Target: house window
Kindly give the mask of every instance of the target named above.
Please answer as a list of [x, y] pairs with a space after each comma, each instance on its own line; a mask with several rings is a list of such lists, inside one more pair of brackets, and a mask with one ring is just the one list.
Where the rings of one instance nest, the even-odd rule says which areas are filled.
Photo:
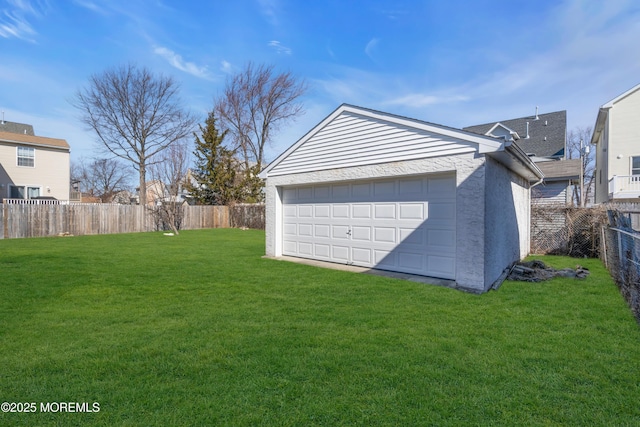
[[22, 186], [15, 186], [11, 185], [10, 188], [10, 198], [19, 199], [30, 199], [35, 198], [40, 196], [40, 187]]
[[24, 199], [25, 197], [25, 187], [21, 186], [11, 186], [10, 189], [10, 198], [19, 199]]
[[640, 175], [640, 156], [635, 156], [637, 157], [632, 157], [631, 174], [634, 175]]
[[22, 147], [18, 146], [17, 149], [17, 165], [20, 166], [30, 167], [34, 167], [35, 161], [35, 149], [28, 147]]

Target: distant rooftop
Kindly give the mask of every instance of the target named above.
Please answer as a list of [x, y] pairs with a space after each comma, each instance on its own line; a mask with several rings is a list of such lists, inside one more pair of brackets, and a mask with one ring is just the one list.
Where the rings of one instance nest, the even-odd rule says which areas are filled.
[[6, 132], [25, 135], [35, 136], [34, 130], [32, 125], [13, 122], [8, 121], [4, 120], [0, 120], [0, 132]]
[[[485, 135], [498, 123], [518, 133], [519, 138], [516, 143], [525, 153], [539, 157], [564, 157], [565, 153], [566, 135], [566, 110], [556, 112], [540, 114], [536, 116], [530, 116], [513, 119], [504, 120], [466, 127], [462, 130]], [[528, 132], [527, 131], [527, 123], [529, 123]]]

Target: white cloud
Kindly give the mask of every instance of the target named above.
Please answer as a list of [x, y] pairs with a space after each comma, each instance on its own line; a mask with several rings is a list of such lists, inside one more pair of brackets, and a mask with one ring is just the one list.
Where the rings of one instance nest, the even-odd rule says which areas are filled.
[[73, 0], [74, 3], [79, 6], [102, 15], [106, 15], [109, 13], [106, 9], [92, 1], [86, 0]]
[[198, 66], [192, 62], [188, 62], [183, 59], [182, 56], [164, 47], [155, 47], [154, 52], [167, 60], [171, 65], [180, 70], [200, 78], [208, 79], [210, 78], [208, 70], [206, 66]]
[[274, 26], [278, 26], [279, 22], [277, 13], [278, 5], [278, 0], [257, 0], [260, 6], [262, 12], [266, 17], [269, 23]]
[[292, 55], [292, 51], [289, 47], [282, 45], [279, 41], [273, 40], [266, 44], [270, 47], [274, 48], [277, 53], [279, 54]]
[[220, 70], [225, 73], [228, 74], [232, 72], [232, 64], [225, 60], [222, 60]]
[[48, 7], [47, 1], [38, 1], [35, 5], [31, 2], [27, 0], [7, 0], [8, 6], [5, 8], [0, 16], [0, 37], [7, 38], [16, 38], [31, 42], [35, 42], [34, 37], [37, 33], [29, 21], [31, 17], [41, 18]]
[[383, 104], [392, 105], [396, 105], [414, 108], [420, 108], [435, 105], [449, 103], [463, 102], [469, 100], [469, 97], [462, 95], [442, 96], [430, 95], [419, 93], [412, 93], [407, 95], [406, 95], [383, 102]]

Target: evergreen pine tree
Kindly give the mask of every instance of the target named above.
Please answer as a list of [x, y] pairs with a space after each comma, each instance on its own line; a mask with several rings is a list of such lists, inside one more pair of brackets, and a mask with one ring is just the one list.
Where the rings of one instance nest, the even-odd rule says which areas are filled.
[[237, 200], [237, 180], [236, 176], [237, 166], [233, 150], [229, 150], [222, 144], [227, 132], [226, 130], [220, 133], [216, 126], [216, 119], [214, 113], [210, 112], [205, 122], [205, 126], [199, 125], [201, 137], [195, 132], [195, 166], [192, 175], [196, 183], [188, 183], [189, 192], [198, 204], [215, 205], [227, 205]]

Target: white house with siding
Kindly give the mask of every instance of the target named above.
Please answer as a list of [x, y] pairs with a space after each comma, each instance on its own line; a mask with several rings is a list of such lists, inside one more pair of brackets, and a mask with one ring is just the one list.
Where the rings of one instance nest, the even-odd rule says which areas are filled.
[[596, 145], [596, 152], [595, 203], [603, 203], [609, 201], [640, 201], [640, 83], [629, 90], [601, 106], [598, 113], [592, 136], [591, 143]]
[[266, 255], [273, 257], [290, 256], [426, 276], [449, 280], [452, 286], [476, 292], [485, 292], [498, 280], [505, 269], [529, 253], [530, 185], [541, 182], [543, 174], [520, 148], [507, 138], [499, 139], [369, 109], [343, 104], [264, 169], [260, 175], [266, 182]]
[[58, 200], [69, 200], [70, 192], [70, 148], [67, 142], [61, 139], [43, 137], [33, 135], [33, 126], [3, 121], [0, 124], [0, 200], [9, 199], [21, 199], [54, 198]]

